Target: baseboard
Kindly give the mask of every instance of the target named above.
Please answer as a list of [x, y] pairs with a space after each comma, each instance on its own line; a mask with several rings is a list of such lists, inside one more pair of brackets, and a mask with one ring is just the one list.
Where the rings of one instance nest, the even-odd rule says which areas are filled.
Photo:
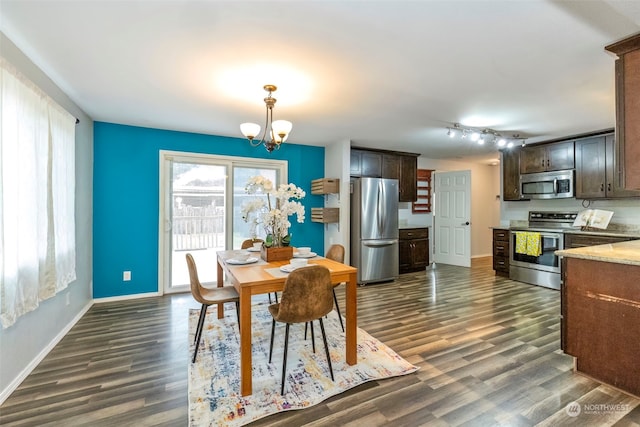
[[2, 405], [7, 398], [11, 395], [26, 378], [48, 354], [62, 339], [79, 320], [83, 317], [93, 304], [93, 301], [89, 301], [85, 306], [65, 327], [60, 333], [53, 338], [50, 342], [20, 373], [5, 389], [0, 392], [0, 405]]
[[118, 296], [110, 297], [98, 298], [94, 298], [93, 302], [96, 303], [114, 302], [135, 299], [162, 296], [161, 292], [149, 292], [151, 293], [135, 294]]

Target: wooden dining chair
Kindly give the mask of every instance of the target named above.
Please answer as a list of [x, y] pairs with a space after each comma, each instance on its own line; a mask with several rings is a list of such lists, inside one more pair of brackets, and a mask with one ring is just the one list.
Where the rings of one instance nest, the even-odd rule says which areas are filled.
[[211, 305], [223, 304], [229, 302], [235, 302], [238, 326], [240, 322], [239, 313], [239, 295], [233, 286], [227, 286], [211, 288], [205, 288], [201, 283], [199, 279], [195, 262], [191, 254], [187, 252], [186, 257], [189, 272], [191, 293], [195, 300], [202, 304], [194, 341], [195, 345], [194, 353], [192, 357], [192, 363], [195, 363], [200, 342], [207, 309]]
[[[326, 258], [337, 262], [344, 263], [345, 251], [345, 247], [339, 244], [334, 244], [330, 246], [330, 247], [325, 256]], [[333, 285], [332, 291], [333, 289], [333, 297], [335, 305], [336, 310], [338, 315], [342, 330], [344, 333], [344, 326], [342, 317], [340, 311], [340, 309], [335, 291], [335, 287], [341, 285], [342, 283]]]
[[[253, 244], [259, 242], [263, 242], [263, 240], [261, 239], [255, 238], [257, 239], [247, 239], [243, 241], [241, 245], [241, 249], [248, 249], [254, 246], [253, 245]], [[277, 292], [274, 292], [275, 301], [277, 304], [278, 300], [278, 296]], [[272, 304], [271, 293], [268, 293], [269, 303]]]
[[297, 269], [290, 273], [285, 281], [281, 296], [281, 301], [268, 307], [269, 311], [273, 317], [270, 343], [269, 362], [271, 364], [276, 322], [286, 323], [282, 375], [281, 394], [284, 395], [289, 334], [290, 325], [294, 323], [304, 323], [319, 320], [332, 382], [334, 377], [323, 321], [323, 317], [333, 309], [332, 288], [329, 269], [319, 265], [312, 265]]
[[254, 242], [255, 243], [262, 242], [264, 241], [261, 239], [256, 239], [258, 238], [254, 239], [247, 239], [243, 241], [241, 245], [241, 249], [247, 249], [253, 247]]

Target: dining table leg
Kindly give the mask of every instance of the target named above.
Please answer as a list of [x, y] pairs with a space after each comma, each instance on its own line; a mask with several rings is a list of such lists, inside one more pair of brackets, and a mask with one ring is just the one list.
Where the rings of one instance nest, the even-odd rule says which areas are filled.
[[350, 365], [357, 364], [357, 273], [355, 272], [349, 274], [349, 280], [346, 284], [346, 362]]
[[241, 396], [252, 395], [252, 342], [251, 319], [251, 290], [247, 287], [238, 289], [240, 296], [240, 368], [241, 390]]
[[[217, 258], [217, 287], [221, 287], [224, 286], [224, 274], [222, 264], [221, 265], [222, 260], [219, 258]], [[224, 316], [224, 304], [217, 304], [217, 307], [218, 319], [222, 319]]]

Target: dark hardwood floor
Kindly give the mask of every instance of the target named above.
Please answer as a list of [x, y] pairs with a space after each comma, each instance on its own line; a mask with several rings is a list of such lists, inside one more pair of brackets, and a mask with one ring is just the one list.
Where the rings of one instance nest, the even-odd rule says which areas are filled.
[[[471, 269], [441, 265], [423, 272], [402, 275], [395, 283], [359, 287], [359, 326], [391, 347], [406, 359], [421, 367], [417, 374], [367, 383], [308, 409], [277, 414], [257, 421], [252, 425], [309, 426], [373, 426], [520, 425], [640, 426], [640, 400], [572, 372], [572, 359], [559, 350], [559, 292], [496, 277], [491, 269], [491, 258], [474, 261]], [[0, 426], [187, 426], [187, 367], [189, 362], [187, 332], [187, 308], [199, 308], [189, 294], [96, 304], [52, 351], [0, 408]], [[577, 417], [569, 417], [564, 407], [573, 401], [580, 403], [582, 411]]]

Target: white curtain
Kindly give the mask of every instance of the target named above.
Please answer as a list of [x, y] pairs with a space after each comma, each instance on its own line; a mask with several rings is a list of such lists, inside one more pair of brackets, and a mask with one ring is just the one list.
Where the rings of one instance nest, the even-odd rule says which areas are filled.
[[37, 308], [41, 301], [54, 295], [75, 279], [75, 119], [1, 57], [0, 126], [0, 320], [4, 328], [13, 324], [18, 317]]

